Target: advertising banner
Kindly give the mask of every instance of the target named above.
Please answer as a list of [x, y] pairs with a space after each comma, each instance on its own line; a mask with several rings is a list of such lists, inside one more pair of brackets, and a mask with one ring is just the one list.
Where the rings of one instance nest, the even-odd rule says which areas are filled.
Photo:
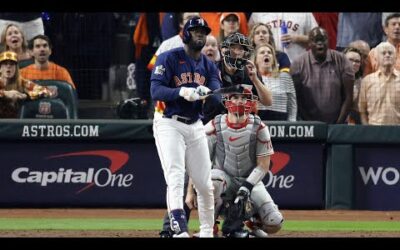
[[[45, 143], [10, 142], [6, 144], [0, 144], [2, 166], [0, 170], [0, 206], [5, 207], [152, 207], [165, 207], [165, 183], [155, 146], [152, 142], [146, 143], [90, 143], [86, 142], [76, 143]], [[272, 171], [264, 178], [264, 182], [276, 203], [281, 207], [314, 208], [323, 208], [323, 165], [322, 161], [323, 147], [318, 144], [283, 144], [275, 143], [274, 147], [276, 152], [272, 159], [273, 163]]]
[[130, 206], [140, 207], [165, 206], [165, 183], [154, 143], [84, 143], [45, 143], [9, 142], [5, 144], [0, 144], [0, 162], [2, 162], [0, 170], [0, 207], [10, 206], [33, 207], [55, 207], [59, 206], [68, 207], [107, 207]]
[[[0, 159], [1, 163], [0, 174], [0, 207], [166, 207], [165, 194], [166, 186], [152, 134], [151, 121], [111, 121], [107, 120], [91, 121], [87, 120], [71, 121], [53, 121], [4, 119], [0, 125], [1, 150]], [[264, 179], [267, 188], [278, 205], [289, 208], [323, 208], [323, 184], [324, 177], [323, 156], [324, 142], [326, 135], [326, 125], [318, 122], [300, 123], [290, 123], [268, 122], [268, 126], [276, 152], [272, 159], [274, 163], [272, 170]]]
[[367, 210], [400, 210], [400, 201], [399, 197], [400, 191], [400, 147], [390, 146], [355, 146], [355, 187], [354, 194], [355, 200], [354, 205], [354, 209]]
[[275, 153], [272, 157], [273, 167], [263, 180], [268, 190], [276, 204], [280, 207], [289, 208], [306, 209], [317, 208], [324, 209], [324, 176], [323, 145], [316, 143], [273, 143]]

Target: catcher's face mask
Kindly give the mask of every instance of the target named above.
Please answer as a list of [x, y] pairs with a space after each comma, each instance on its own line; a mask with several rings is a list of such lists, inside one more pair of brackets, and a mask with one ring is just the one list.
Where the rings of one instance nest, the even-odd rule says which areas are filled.
[[222, 44], [221, 49], [223, 56], [224, 63], [228, 66], [235, 69], [239, 70], [243, 70], [247, 62], [250, 58], [253, 49], [248, 40], [245, 36], [239, 33], [234, 33], [227, 37]]
[[246, 89], [241, 93], [236, 93], [228, 95], [224, 97], [225, 101], [225, 107], [227, 108], [228, 112], [237, 116], [238, 118], [244, 116], [248, 116], [252, 110], [254, 110], [257, 104], [258, 97], [254, 95], [253, 95], [251, 91], [247, 89]]

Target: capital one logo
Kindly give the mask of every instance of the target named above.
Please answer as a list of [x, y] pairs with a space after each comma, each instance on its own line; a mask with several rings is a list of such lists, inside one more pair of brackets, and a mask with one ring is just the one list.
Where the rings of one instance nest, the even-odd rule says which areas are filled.
[[366, 168], [362, 166], [358, 167], [364, 185], [367, 185], [371, 181], [373, 185], [377, 185], [381, 182], [385, 184], [390, 186], [394, 185], [399, 184], [400, 177], [399, 170], [393, 167], [382, 167], [382, 166], [377, 168], [369, 167], [367, 169]]
[[267, 181], [264, 181], [266, 187], [290, 189], [294, 184], [295, 176], [293, 175], [277, 175], [280, 171], [286, 167], [290, 160], [290, 155], [282, 152], [276, 152], [272, 155], [271, 159], [272, 163], [272, 167], [264, 179], [267, 178]]
[[41, 186], [48, 186], [49, 184], [64, 183], [73, 183], [71, 184], [87, 183], [88, 184], [76, 192], [78, 194], [94, 186], [103, 187], [109, 186], [110, 187], [128, 187], [132, 185], [133, 174], [120, 174], [116, 173], [129, 161], [129, 155], [123, 151], [113, 150], [97, 150], [95, 151], [83, 151], [57, 155], [47, 157], [46, 160], [69, 157], [89, 156], [102, 157], [106, 158], [110, 161], [110, 165], [106, 168], [94, 169], [96, 168], [88, 168], [87, 171], [76, 171], [70, 168], [66, 169], [62, 167], [59, 168], [55, 171], [44, 171], [32, 170], [27, 167], [20, 167], [15, 169], [12, 173], [12, 180], [18, 183], [37, 183]]

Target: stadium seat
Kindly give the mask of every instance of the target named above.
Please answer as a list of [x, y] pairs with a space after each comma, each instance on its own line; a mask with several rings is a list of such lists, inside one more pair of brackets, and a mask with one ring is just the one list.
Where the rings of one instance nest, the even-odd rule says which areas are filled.
[[78, 119], [78, 98], [76, 90], [68, 83], [64, 81], [54, 80], [35, 80], [34, 82], [38, 84], [43, 86], [47, 86], [50, 88], [56, 88], [57, 94], [55, 98], [53, 99], [59, 99], [63, 101], [67, 109], [68, 116], [69, 118], [67, 119]]
[[48, 98], [45, 98], [32, 101], [28, 101], [23, 104], [20, 110], [20, 118], [22, 119], [26, 118], [49, 119], [71, 119], [69, 114], [68, 109], [62, 100], [57, 98], [53, 99]]

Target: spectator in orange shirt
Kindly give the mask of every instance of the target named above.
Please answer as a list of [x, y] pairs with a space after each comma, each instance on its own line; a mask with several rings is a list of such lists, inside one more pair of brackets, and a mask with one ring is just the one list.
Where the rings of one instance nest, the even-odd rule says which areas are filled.
[[48, 60], [52, 52], [52, 45], [50, 39], [45, 35], [38, 35], [31, 39], [28, 46], [31, 51], [34, 58], [34, 64], [24, 68], [21, 70], [21, 74], [24, 78], [32, 80], [59, 80], [68, 82], [74, 89], [76, 88], [69, 73], [67, 69]]
[[222, 43], [225, 39], [226, 37], [239, 31], [240, 25], [241, 20], [238, 14], [234, 12], [223, 12], [220, 18], [220, 26], [218, 38], [219, 43]]
[[[211, 30], [211, 35], [215, 36], [213, 37], [217, 37], [219, 36], [220, 26], [220, 20], [223, 13], [224, 12], [201, 12], [200, 15], [202, 18], [206, 20], [208, 24], [212, 31]], [[240, 26], [239, 31], [240, 33], [245, 35], [246, 37], [248, 34], [248, 29], [247, 18], [244, 12], [234, 12], [239, 16], [240, 22]]]

